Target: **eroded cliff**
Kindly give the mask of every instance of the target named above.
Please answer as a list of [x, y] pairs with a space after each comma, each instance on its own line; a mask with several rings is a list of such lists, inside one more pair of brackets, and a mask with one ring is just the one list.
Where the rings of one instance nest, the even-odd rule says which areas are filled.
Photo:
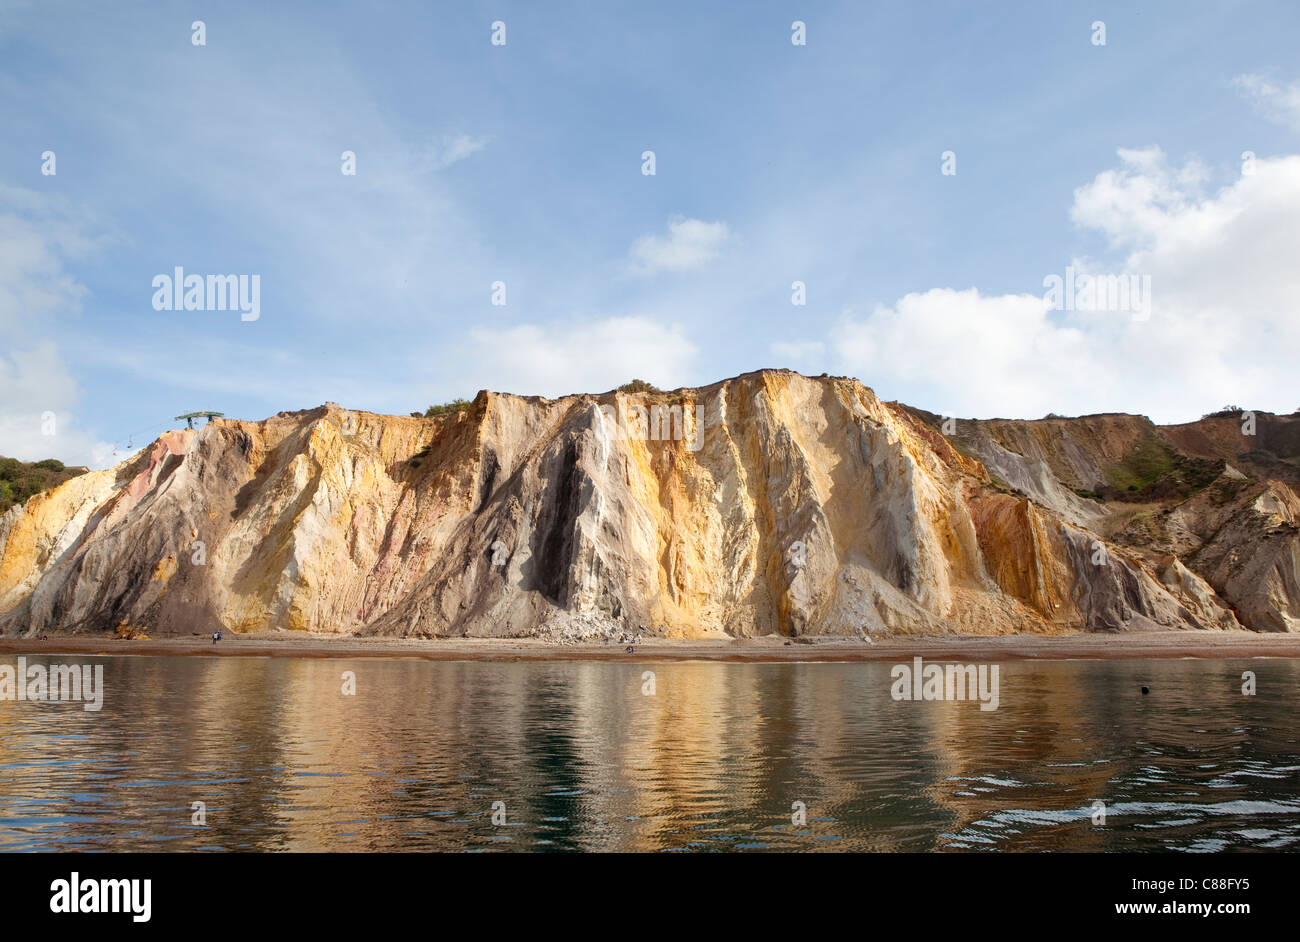
[[399, 636], [614, 636], [639, 630], [671, 638], [781, 634], [1003, 633], [1241, 628], [1290, 631], [1300, 629], [1300, 502], [1294, 490], [1300, 417], [1260, 416], [1266, 436], [1239, 442], [1223, 418], [1164, 430], [1137, 416], [954, 423], [880, 399], [856, 380], [765, 370], [698, 389], [542, 399], [482, 392], [467, 412], [436, 418], [403, 418], [325, 407], [252, 422], [219, 419], [198, 430], [171, 431], [124, 465], [71, 480], [0, 517], [0, 629], [7, 633], [146, 631], [151, 635], [284, 630]]

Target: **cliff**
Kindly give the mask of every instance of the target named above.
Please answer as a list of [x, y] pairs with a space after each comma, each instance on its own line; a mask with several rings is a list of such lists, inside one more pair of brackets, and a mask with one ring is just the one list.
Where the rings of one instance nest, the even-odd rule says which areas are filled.
[[552, 400], [482, 392], [464, 413], [426, 418], [384, 416], [327, 406], [253, 422], [218, 419], [199, 430], [171, 431], [118, 468], [77, 476], [0, 517], [0, 633], [144, 631], [151, 635], [282, 629], [359, 635], [600, 637], [637, 631], [672, 637], [942, 633], [988, 634], [1191, 629], [1300, 630], [1300, 416], [1259, 415], [1251, 436], [1232, 415], [1167, 428], [1127, 414], [1033, 421], [944, 419], [880, 399], [855, 380], [765, 370], [697, 389], [660, 393], [578, 395]]

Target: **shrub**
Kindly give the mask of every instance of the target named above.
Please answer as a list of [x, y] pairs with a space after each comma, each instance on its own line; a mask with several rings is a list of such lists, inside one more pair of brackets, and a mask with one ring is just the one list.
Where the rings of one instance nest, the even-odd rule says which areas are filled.
[[433, 417], [457, 414], [471, 410], [472, 402], [464, 399], [457, 398], [450, 402], [439, 405], [431, 405], [424, 414], [424, 417]]
[[0, 514], [17, 504], [22, 504], [33, 495], [56, 486], [73, 477], [85, 473], [89, 469], [82, 467], [68, 467], [56, 459], [46, 459], [32, 463], [25, 463], [13, 458], [0, 458]]

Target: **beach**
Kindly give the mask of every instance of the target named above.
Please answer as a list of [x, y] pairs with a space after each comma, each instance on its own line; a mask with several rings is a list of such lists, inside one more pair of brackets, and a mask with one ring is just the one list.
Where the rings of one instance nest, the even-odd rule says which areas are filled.
[[893, 661], [919, 655], [932, 659], [1009, 660], [1300, 657], [1300, 635], [1278, 633], [1169, 631], [1119, 634], [968, 636], [902, 636], [866, 642], [858, 639], [822, 637], [787, 638], [776, 636], [741, 639], [691, 640], [649, 639], [631, 645], [616, 643], [561, 643], [537, 639], [473, 638], [425, 639], [360, 638], [319, 635], [285, 638], [283, 632], [225, 636], [214, 645], [209, 637], [126, 640], [72, 635], [51, 637], [47, 640], [0, 638], [0, 656], [37, 655], [124, 655], [220, 657], [379, 658], [499, 662], [528, 661], [620, 661], [843, 662]]

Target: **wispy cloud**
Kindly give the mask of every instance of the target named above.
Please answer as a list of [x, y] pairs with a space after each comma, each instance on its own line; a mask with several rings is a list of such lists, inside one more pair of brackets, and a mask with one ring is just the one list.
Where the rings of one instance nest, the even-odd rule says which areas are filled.
[[489, 137], [483, 136], [477, 137], [466, 134], [446, 135], [439, 142], [431, 145], [425, 155], [418, 169], [426, 171], [435, 171], [444, 169], [483, 150], [489, 141]]
[[97, 466], [110, 448], [79, 426], [75, 413], [82, 392], [51, 336], [59, 336], [66, 327], [66, 319], [79, 313], [89, 290], [65, 268], [67, 262], [93, 254], [109, 237], [87, 212], [71, 206], [67, 201], [18, 188], [0, 186], [0, 410], [0, 455], [29, 460], [57, 457], [69, 463]]
[[1288, 84], [1279, 84], [1258, 74], [1242, 74], [1233, 79], [1233, 86], [1266, 118], [1300, 131], [1300, 81], [1294, 81]]
[[681, 217], [669, 219], [667, 236], [647, 235], [636, 240], [629, 251], [633, 269], [636, 273], [647, 274], [663, 271], [681, 272], [699, 268], [718, 257], [722, 247], [731, 235], [725, 222], [711, 222]]

